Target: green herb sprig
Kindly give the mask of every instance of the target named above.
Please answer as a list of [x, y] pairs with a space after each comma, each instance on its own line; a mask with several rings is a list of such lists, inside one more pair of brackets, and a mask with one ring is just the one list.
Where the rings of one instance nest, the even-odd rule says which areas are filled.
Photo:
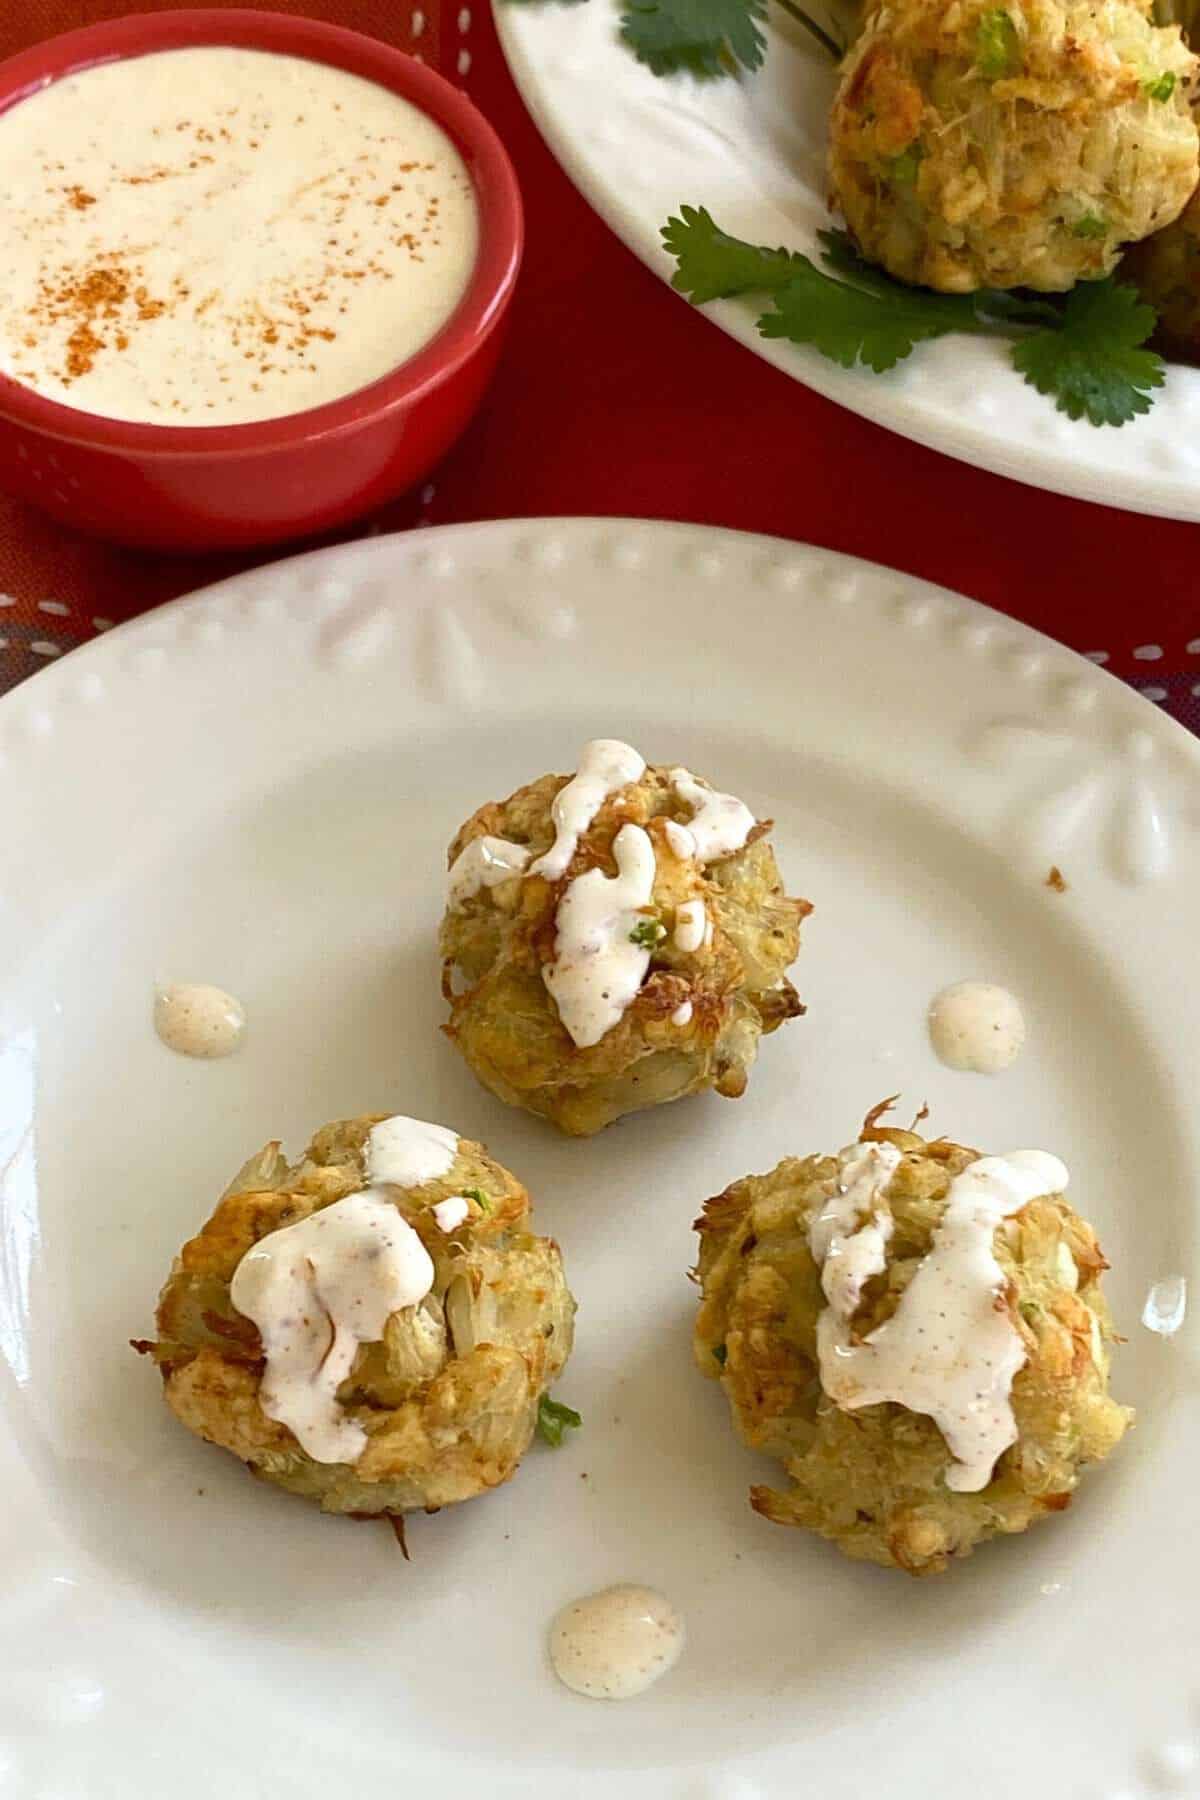
[[562, 1447], [565, 1430], [581, 1428], [582, 1423], [581, 1415], [569, 1407], [550, 1398], [548, 1394], [543, 1393], [539, 1400], [536, 1430], [544, 1442], [555, 1448]]
[[1009, 339], [1014, 368], [1071, 419], [1085, 418], [1094, 425], [1119, 426], [1148, 411], [1165, 374], [1161, 357], [1144, 347], [1157, 322], [1155, 311], [1128, 285], [1110, 278], [1080, 283], [1062, 298], [988, 289], [965, 295], [949, 295], [901, 284], [863, 260], [844, 231], [819, 232], [823, 269], [798, 252], [754, 245], [723, 232], [705, 208], [685, 206], [662, 229], [663, 244], [677, 263], [672, 285], [696, 304], [751, 293], [770, 294], [770, 304], [757, 321], [762, 336], [810, 345], [845, 369], [860, 364], [882, 374], [910, 355], [918, 343], [956, 332]]

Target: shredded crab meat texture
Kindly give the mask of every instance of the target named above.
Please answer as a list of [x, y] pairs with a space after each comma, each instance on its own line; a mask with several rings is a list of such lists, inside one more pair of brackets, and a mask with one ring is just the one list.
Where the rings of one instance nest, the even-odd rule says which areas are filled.
[[854, 1146], [841, 1153], [838, 1189], [810, 1223], [809, 1239], [828, 1303], [818, 1319], [817, 1337], [821, 1384], [834, 1403], [849, 1410], [890, 1401], [933, 1418], [954, 1459], [944, 1478], [952, 1491], [975, 1492], [988, 1485], [998, 1457], [1018, 1436], [1011, 1404], [1012, 1380], [1025, 1361], [1025, 1349], [1003, 1302], [1004, 1277], [993, 1251], [994, 1232], [1001, 1221], [1040, 1195], [1064, 1192], [1069, 1172], [1057, 1158], [1037, 1150], [978, 1159], [954, 1178], [932, 1243], [891, 1317], [861, 1340], [850, 1324], [867, 1280], [885, 1271], [892, 1222], [885, 1192], [901, 1156], [886, 1143]]

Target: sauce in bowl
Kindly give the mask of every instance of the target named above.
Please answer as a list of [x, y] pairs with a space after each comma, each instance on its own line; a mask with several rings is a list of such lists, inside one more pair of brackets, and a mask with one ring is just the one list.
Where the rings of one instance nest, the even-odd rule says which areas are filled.
[[479, 242], [478, 205], [468, 168], [448, 135], [420, 109], [390, 89], [328, 64], [282, 53], [198, 45], [113, 61], [64, 77], [0, 115], [0, 371], [50, 399], [114, 419], [166, 425], [230, 425], [294, 414], [350, 394], [407, 361], [445, 326], [469, 284]]

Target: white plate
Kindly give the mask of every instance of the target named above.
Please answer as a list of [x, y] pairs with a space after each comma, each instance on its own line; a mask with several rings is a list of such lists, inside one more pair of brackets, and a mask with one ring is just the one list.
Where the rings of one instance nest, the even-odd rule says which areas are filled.
[[[1147, 703], [1061, 648], [966, 601], [861, 563], [771, 540], [642, 522], [495, 523], [358, 543], [259, 570], [113, 632], [20, 687], [1, 704], [0, 1118], [7, 1502], [0, 1597], [0, 1794], [34, 1800], [375, 1797], [561, 1794], [642, 1800], [959, 1799], [1129, 1796], [1200, 1755], [1195, 1334], [1164, 1343], [1137, 1322], [1150, 1283], [1193, 1268], [1199, 1150], [1195, 1113], [1200, 747]], [[1114, 1264], [1110, 1290], [1129, 1341], [1115, 1387], [1141, 1411], [1137, 1430], [1064, 1518], [925, 1584], [846, 1562], [827, 1545], [758, 1519], [745, 1496], [766, 1466], [734, 1442], [722, 1397], [690, 1368], [692, 1221], [705, 1195], [788, 1152], [839, 1146], [871, 1103], [897, 1088], [965, 1142], [1061, 1151]], [[324, 1519], [183, 1433], [125, 1340], [146, 1331], [167, 1263], [246, 1152], [274, 1133], [296, 1148], [328, 1117], [400, 1108], [479, 1134], [528, 1181], [580, 1300], [578, 1352], [559, 1387], [586, 1425], [561, 1453], [535, 1448], [513, 1485], [412, 1527], [406, 1566], [386, 1529]], [[654, 759], [686, 759], [773, 816], [788, 881], [817, 904], [795, 975], [811, 1012], [767, 1043], [745, 1100], [694, 1099], [573, 1143], [484, 1095], [443, 1038], [434, 942], [447, 837], [477, 803], [572, 759], [584, 738], [625, 734]], [[659, 1687], [619, 1711], [566, 1694], [543, 1663], [546, 1622], [566, 1598], [623, 1577], [664, 1587], [691, 1626], [686, 1659]], [[935, 988], [977, 973], [1013, 986], [1029, 1006], [1030, 1044], [1013, 1072], [996, 1080], [951, 1074], [932, 1059], [922, 1020]], [[246, 1000], [249, 1039], [231, 1061], [200, 1065], [168, 1054], [149, 1025], [154, 978], [212, 979]], [[1062, 896], [1043, 885], [1052, 860], [1071, 883]]]
[[[755, 76], [701, 83], [689, 75], [656, 78], [620, 43], [615, 0], [576, 4], [494, 0], [494, 16], [511, 72], [551, 150], [582, 193], [628, 247], [666, 281], [676, 268], [661, 246], [660, 227], [686, 203], [705, 206], [723, 228], [745, 239], [818, 254], [816, 232], [834, 223], [827, 211], [826, 122], [834, 81], [833, 69], [780, 8], [770, 8], [766, 64]], [[879, 424], [969, 463], [1057, 492], [1145, 513], [1200, 520], [1200, 370], [1173, 364], [1149, 414], [1118, 430], [1069, 421], [1013, 371], [1004, 342], [958, 335], [923, 345], [888, 375], [843, 369], [810, 348], [761, 338], [754, 326], [763, 304], [753, 298], [713, 303], [702, 310], [738, 341], [806, 385]]]

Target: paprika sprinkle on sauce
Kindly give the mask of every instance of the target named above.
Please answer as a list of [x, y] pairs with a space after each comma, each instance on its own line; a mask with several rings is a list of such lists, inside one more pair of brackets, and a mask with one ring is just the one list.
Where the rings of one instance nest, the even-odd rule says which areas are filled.
[[464, 294], [478, 250], [477, 206], [469, 174], [450, 138], [420, 110], [384, 87], [319, 62], [235, 48], [197, 46], [101, 65], [64, 78], [0, 115], [0, 371], [61, 402], [115, 418], [167, 424], [228, 424], [293, 414], [352, 392], [406, 361], [442, 328]]

